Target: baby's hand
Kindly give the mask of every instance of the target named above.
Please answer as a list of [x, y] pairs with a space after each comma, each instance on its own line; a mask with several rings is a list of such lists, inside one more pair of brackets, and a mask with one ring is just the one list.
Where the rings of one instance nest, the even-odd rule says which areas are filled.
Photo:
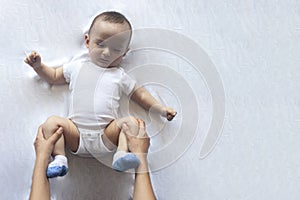
[[162, 108], [164, 109], [163, 112], [163, 116], [167, 118], [168, 121], [171, 121], [176, 115], [177, 113], [173, 108], [167, 107]]
[[40, 67], [41, 65], [41, 57], [37, 52], [33, 51], [25, 58], [24, 62], [31, 66], [34, 69], [36, 69]]

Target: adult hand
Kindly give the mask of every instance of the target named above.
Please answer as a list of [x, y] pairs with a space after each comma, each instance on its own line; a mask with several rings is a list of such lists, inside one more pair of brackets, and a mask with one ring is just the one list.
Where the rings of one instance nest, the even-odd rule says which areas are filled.
[[49, 182], [46, 176], [46, 170], [48, 166], [49, 158], [53, 150], [54, 146], [57, 141], [62, 135], [63, 129], [62, 127], [58, 128], [54, 134], [50, 137], [47, 139], [45, 139], [42, 128], [40, 125], [34, 144], [34, 145], [36, 153], [36, 158], [34, 170], [32, 179], [32, 183], [30, 195], [30, 200], [39, 200], [50, 199], [50, 189]]
[[136, 200], [141, 200], [139, 199], [148, 200], [156, 200], [152, 185], [149, 173], [149, 171], [147, 159], [147, 155], [150, 144], [150, 139], [147, 134], [145, 130], [145, 124], [142, 120], [138, 119], [137, 119], [139, 127], [138, 133], [136, 137], [132, 134], [130, 132], [127, 125], [125, 123], [122, 127], [122, 130], [125, 134], [127, 138], [128, 148], [134, 154], [139, 157], [140, 161], [140, 165], [136, 168], [135, 173], [135, 179], [133, 199]]
[[36, 157], [42, 156], [47, 157], [49, 157], [53, 151], [54, 146], [57, 141], [61, 136], [63, 132], [63, 128], [62, 127], [58, 128], [54, 134], [50, 137], [47, 139], [45, 139], [43, 132], [42, 127], [39, 127], [38, 131], [34, 144], [35, 149], [36, 153]]
[[129, 128], [126, 124], [123, 124], [122, 126], [122, 130], [125, 134], [127, 139], [128, 147], [129, 151], [137, 155], [138, 154], [147, 154], [150, 144], [150, 139], [147, 134], [145, 128], [145, 124], [143, 120], [137, 119], [139, 128], [138, 129], [138, 134], [134, 134], [130, 133]]

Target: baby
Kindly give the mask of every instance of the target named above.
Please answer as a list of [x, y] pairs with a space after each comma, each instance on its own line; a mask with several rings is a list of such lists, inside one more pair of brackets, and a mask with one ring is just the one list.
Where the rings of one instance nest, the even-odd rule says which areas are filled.
[[[132, 29], [130, 23], [122, 14], [113, 11], [99, 14], [94, 19], [90, 27], [88, 32], [84, 37], [89, 56], [86, 60], [75, 61], [56, 68], [49, 67], [41, 62], [41, 56], [36, 52], [32, 52], [25, 58], [25, 62], [33, 68], [39, 76], [51, 84], [63, 84], [68, 83], [71, 93], [68, 119], [57, 116], [51, 116], [41, 126], [44, 134], [46, 138], [51, 136], [58, 127], [63, 127], [63, 135], [56, 144], [52, 154], [54, 160], [48, 164], [47, 177], [51, 178], [59, 176], [64, 176], [68, 171], [68, 163], [65, 154], [65, 144], [75, 155], [86, 156], [105, 155], [113, 153], [118, 145], [118, 140], [121, 128], [124, 123], [128, 126], [132, 133], [137, 133], [138, 124], [136, 119], [131, 116], [119, 118], [117, 114], [119, 106], [119, 102], [120, 98], [123, 93], [147, 110], [151, 109], [170, 121], [175, 117], [176, 113], [174, 109], [161, 105], [152, 95], [143, 88], [139, 87], [133, 79], [129, 77], [120, 66], [121, 61], [128, 51], [132, 33]], [[125, 171], [132, 168], [136, 168], [139, 164], [139, 159], [133, 154], [125, 151], [117, 150], [113, 157], [112, 168], [118, 171]]]

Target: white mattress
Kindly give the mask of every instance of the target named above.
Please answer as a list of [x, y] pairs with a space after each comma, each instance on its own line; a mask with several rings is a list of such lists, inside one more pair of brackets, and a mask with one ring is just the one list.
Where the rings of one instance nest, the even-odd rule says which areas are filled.
[[[2, 0], [0, 8], [1, 17], [0, 50], [0, 85], [1, 119], [0, 146], [1, 150], [0, 181], [1, 192], [0, 199], [28, 199], [35, 156], [33, 144], [38, 126], [52, 115], [66, 116], [68, 104], [68, 86], [51, 86], [38, 78], [32, 69], [23, 62], [26, 53], [35, 50], [41, 53], [44, 62], [53, 66], [67, 62], [84, 51], [83, 40], [83, 33], [93, 16], [101, 11], [112, 10], [119, 11], [129, 18], [135, 30], [131, 48], [123, 63], [124, 68], [162, 102], [178, 110], [178, 114], [172, 123], [150, 118], [143, 110], [123, 99], [121, 110], [124, 115], [129, 114], [141, 117], [147, 122], [147, 129], [152, 138], [151, 149], [149, 156], [153, 184], [158, 199], [166, 200], [199, 199], [215, 200], [232, 199], [255, 199], [260, 200], [279, 199], [299, 199], [300, 173], [299, 133], [300, 121], [300, 72], [299, 67], [300, 35], [300, 5], [297, 0], [261, 1], [213, 1], [195, 0], [185, 1], [159, 0], [145, 1], [134, 0], [122, 1], [80, 1], [68, 0], [64, 1]], [[131, 174], [124, 174], [115, 172], [97, 160], [68, 155], [70, 171], [66, 177], [51, 180], [52, 199], [129, 199], [132, 193], [133, 180]], [[147, 36], [153, 30], [162, 35]], [[165, 32], [169, 32], [171, 37], [166, 37]]]

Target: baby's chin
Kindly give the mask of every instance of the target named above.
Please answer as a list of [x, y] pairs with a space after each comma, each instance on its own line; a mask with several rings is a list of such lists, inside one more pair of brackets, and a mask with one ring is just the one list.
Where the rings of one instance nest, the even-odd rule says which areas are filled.
[[99, 62], [95, 61], [97, 62], [93, 61], [95, 62], [92, 61], [93, 63], [99, 67], [104, 68], [109, 68], [113, 66], [109, 63], [105, 63]]
[[120, 63], [118, 60], [112, 61], [114, 62], [109, 62], [103, 61], [103, 62], [100, 60], [91, 60], [94, 64], [102, 68], [108, 68], [117, 67], [121, 64]]
[[110, 68], [117, 67], [120, 65], [111, 65], [99, 64], [95, 64], [98, 66], [102, 68]]

